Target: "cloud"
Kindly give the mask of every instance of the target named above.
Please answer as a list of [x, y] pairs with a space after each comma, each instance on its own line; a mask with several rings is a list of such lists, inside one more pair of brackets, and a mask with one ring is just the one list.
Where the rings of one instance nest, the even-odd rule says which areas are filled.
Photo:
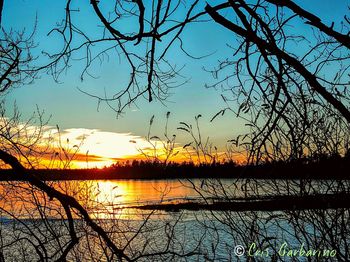
[[[71, 166], [76, 167], [98, 167], [107, 166], [117, 161], [132, 158], [139, 158], [141, 150], [147, 150], [150, 146], [149, 142], [144, 138], [130, 133], [122, 133], [103, 131], [98, 129], [78, 128], [72, 128], [60, 130], [55, 127], [50, 127], [46, 126], [44, 129], [42, 144], [50, 143], [50, 147], [57, 152], [62, 152], [54, 158], [57, 162], [62, 155], [66, 158], [73, 159]], [[49, 159], [51, 157], [47, 156], [45, 157]]]
[[77, 128], [65, 129], [61, 134], [61, 141], [68, 141], [72, 145], [79, 145], [79, 152], [97, 156], [108, 158], [122, 158], [139, 155], [139, 150], [149, 147], [149, 143], [143, 138], [139, 136], [134, 135], [130, 133], [120, 133], [104, 131], [96, 129]]

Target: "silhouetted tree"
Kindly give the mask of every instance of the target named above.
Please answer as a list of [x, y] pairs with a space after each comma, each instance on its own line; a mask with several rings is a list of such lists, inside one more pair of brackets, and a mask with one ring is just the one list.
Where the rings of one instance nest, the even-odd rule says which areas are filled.
[[[250, 134], [245, 137], [249, 139], [250, 160], [257, 161], [268, 158], [277, 158], [284, 155], [285, 159], [298, 158], [313, 151], [309, 142], [318, 136], [310, 137], [316, 129], [326, 134], [328, 125], [337, 125], [337, 131], [331, 135], [332, 139], [339, 137], [339, 132], [347, 133], [350, 118], [349, 103], [349, 19], [346, 15], [338, 26], [334, 24], [326, 25], [321, 18], [304, 9], [302, 5], [290, 0], [277, 1], [273, 0], [256, 0], [248, 2], [243, 0], [233, 0], [205, 4], [200, 1], [117, 1], [108, 3], [92, 0], [90, 4], [91, 16], [99, 27], [95, 31], [79, 24], [78, 17], [82, 15], [79, 6], [87, 3], [66, 2], [65, 17], [61, 24], [48, 35], [56, 33], [61, 36], [64, 46], [61, 51], [48, 55], [50, 62], [39, 69], [46, 69], [57, 79], [72, 62], [75, 54], [85, 51], [85, 66], [81, 74], [82, 79], [89, 74], [95, 63], [102, 60], [106, 56], [116, 56], [129, 67], [130, 77], [128, 82], [117, 89], [114, 95], [97, 96], [91, 93], [99, 102], [104, 101], [119, 114], [128, 106], [144, 95], [150, 102], [154, 98], [163, 101], [167, 99], [170, 88], [181, 85], [180, 70], [172, 61], [170, 50], [178, 50], [188, 55], [189, 59], [196, 59], [184, 49], [187, 39], [183, 37], [184, 30], [195, 22], [215, 23], [232, 32], [237, 38], [237, 45], [229, 43], [228, 50], [232, 50], [232, 58], [227, 58], [220, 62], [217, 68], [209, 70], [218, 81], [212, 87], [226, 86], [223, 98], [227, 107], [218, 113], [214, 118], [230, 110], [249, 121], [247, 125], [251, 127]], [[290, 28], [303, 23], [303, 30], [298, 33]], [[336, 146], [338, 151], [344, 151], [345, 145], [342, 140], [342, 146]], [[124, 23], [133, 23], [134, 27], [125, 27]], [[237, 104], [239, 110], [233, 110]]]
[[[233, 51], [234, 58], [225, 60], [211, 73], [219, 79], [222, 74], [226, 74], [215, 86], [226, 82], [239, 106], [238, 115], [248, 116], [248, 125], [252, 128], [248, 137], [249, 160], [258, 162], [262, 159], [298, 158], [309, 152], [319, 154], [348, 152], [348, 126], [350, 121], [349, 102], [349, 19], [345, 16], [342, 27], [338, 30], [332, 25], [328, 26], [318, 17], [289, 0], [257, 0], [249, 2], [242, 0], [230, 0], [214, 5], [196, 1], [117, 1], [109, 5], [96, 0], [89, 1], [100, 30], [99, 34], [89, 28], [83, 30], [74, 19], [81, 14], [72, 0], [67, 0], [65, 10], [65, 19], [48, 34], [58, 33], [65, 44], [59, 52], [47, 55], [50, 61], [42, 66], [33, 66], [30, 52], [34, 46], [31, 33], [27, 38], [24, 33], [2, 30], [0, 38], [0, 93], [33, 80], [38, 72], [47, 70], [56, 79], [70, 66], [75, 54], [85, 50], [85, 65], [80, 78], [85, 78], [94, 62], [113, 52], [129, 66], [130, 78], [126, 85], [119, 89], [110, 97], [95, 97], [100, 101], [105, 101], [118, 113], [144, 95], [150, 102], [155, 98], [163, 101], [169, 96], [169, 89], [182, 83], [176, 81], [181, 69], [168, 60], [171, 56], [170, 49], [176, 47], [183, 51], [183, 30], [194, 22], [209, 19], [236, 34], [239, 44]], [[65, 261], [73, 254], [80, 258], [92, 255], [91, 243], [100, 245], [105, 260], [134, 260], [186, 258], [197, 254], [202, 240], [190, 251], [186, 251], [182, 241], [177, 252], [172, 249], [175, 239], [174, 227], [167, 222], [163, 228], [165, 237], [152, 243], [150, 252], [146, 248], [150, 238], [146, 235], [141, 249], [135, 249], [134, 240], [144, 232], [145, 222], [131, 234], [123, 234], [124, 243], [114, 231], [107, 231], [117, 225], [109, 227], [94, 218], [77, 198], [59, 190], [30, 173], [19, 156], [23, 157], [30, 164], [36, 137], [40, 138], [40, 134], [35, 134], [26, 146], [21, 139], [15, 140], [10, 128], [14, 126], [12, 122], [8, 126], [2, 125], [0, 156], [1, 161], [13, 169], [15, 178], [26, 181], [34, 200], [38, 194], [42, 194], [37, 206], [46, 223], [49, 219], [44, 211], [55, 201], [54, 213], [59, 214], [65, 230], [64, 236], [56, 234], [52, 222], [46, 228], [58, 245], [48, 250], [46, 244], [53, 245], [42, 233], [35, 241], [22, 235], [14, 235], [13, 241], [0, 249], [0, 256], [5, 248], [24, 241], [35, 250], [37, 259]], [[326, 241], [339, 250], [338, 259], [348, 260], [348, 210], [337, 210], [328, 213], [323, 211], [312, 214], [295, 212], [282, 214], [295, 230], [299, 230], [309, 245], [323, 245]], [[255, 211], [236, 215], [229, 211], [218, 215], [212, 211], [211, 216], [226, 227], [227, 232], [233, 239], [247, 243], [255, 240], [272, 245], [276, 242], [269, 237], [267, 224]], [[226, 189], [222, 184], [202, 183], [198, 190], [205, 201], [213, 199], [202, 194], [207, 191], [213, 197], [229, 199], [237, 193], [260, 195], [261, 185], [254, 180]], [[304, 194], [323, 189], [335, 191], [333, 183], [315, 187], [308, 181], [292, 181], [293, 185], [266, 184], [271, 187], [263, 192], [278, 192], [283, 189]], [[181, 124], [194, 140], [193, 148], [214, 161], [210, 148], [188, 124]], [[301, 19], [306, 22], [306, 32], [314, 32], [314, 38], [293, 32], [288, 28]], [[39, 233], [20, 221], [22, 233], [35, 237]], [[121, 21], [136, 22], [137, 26], [124, 33], [120, 25]], [[207, 254], [209, 259], [215, 260], [216, 247], [212, 245], [212, 251]], [[233, 109], [229, 104], [231, 98], [223, 97], [228, 106], [220, 114]], [[349, 187], [339, 182], [335, 188], [343, 192]], [[310, 223], [317, 229], [312, 235], [305, 229]], [[209, 229], [214, 228], [214, 235], [220, 231], [214, 225], [202, 223]], [[77, 250], [85, 237], [88, 243], [81, 251]], [[175, 142], [171, 142], [167, 152], [172, 155]], [[275, 221], [276, 214], [271, 213], [266, 221]], [[0, 12], [2, 20], [3, 1], [0, 1]], [[277, 220], [276, 226], [281, 229], [281, 224]], [[19, 123], [16, 116], [13, 123]], [[340, 249], [335, 243], [341, 243]], [[15, 189], [20, 187], [14, 183]], [[242, 186], [240, 192], [237, 186]], [[331, 224], [337, 222], [337, 227]], [[335, 234], [341, 232], [340, 237]]]
[[[7, 116], [3, 100], [0, 105], [0, 159], [2, 168], [5, 166], [13, 171], [12, 175], [14, 179], [22, 182], [5, 182], [0, 185], [1, 192], [0, 201], [1, 224], [0, 235], [0, 260], [4, 259], [53, 261], [65, 261], [74, 258], [78, 260], [91, 260], [98, 259], [104, 256], [107, 261], [124, 261], [139, 260], [145, 257], [161, 257], [192, 256], [195, 252], [182, 250], [171, 252], [171, 244], [175, 243], [175, 238], [171, 237], [168, 231], [172, 228], [168, 222], [164, 233], [169, 236], [162, 239], [162, 245], [155, 245], [161, 249], [147, 248], [154, 244], [149, 236], [140, 249], [134, 249], [134, 240], [139, 242], [150, 215], [143, 220], [141, 225], [136, 225], [133, 232], [129, 226], [126, 232], [107, 231], [107, 227], [94, 218], [87, 207], [82, 204], [79, 194], [74, 195], [74, 191], [56, 187], [52, 183], [44, 182], [29, 170], [37, 167], [42, 159], [50, 153], [64, 162], [63, 168], [67, 168], [72, 159], [69, 155], [66, 148], [62, 148], [62, 152], [48, 151], [43, 142], [53, 142], [43, 135], [46, 123], [43, 119], [43, 113], [39, 111], [24, 123], [16, 107], [12, 117]], [[5, 95], [11, 88], [24, 86], [34, 80], [37, 73], [51, 66], [38, 68], [33, 65], [35, 58], [30, 54], [35, 46], [33, 40], [33, 33], [26, 37], [25, 31], [7, 30], [3, 28], [0, 34], [0, 95]], [[102, 254], [86, 253], [93, 247], [102, 249]], [[3, 222], [3, 214], [11, 220], [11, 226]], [[59, 219], [57, 224], [53, 221], [51, 215]], [[0, 14], [2, 14], [3, 0], [0, 4]], [[109, 224], [111, 229], [117, 225]], [[35, 220], [38, 216], [42, 220]], [[119, 241], [120, 237], [124, 241]]]
[[[345, 16], [339, 26], [325, 25], [322, 19], [304, 9], [302, 5], [290, 0], [278, 1], [271, 0], [257, 1], [232, 0], [227, 2], [226, 13], [219, 12], [208, 4], [205, 9], [213, 20], [237, 36], [238, 40], [238, 46], [233, 48], [233, 58], [222, 61], [218, 67], [212, 71], [216, 78], [224, 77], [215, 86], [225, 81], [232, 94], [224, 97], [224, 101], [228, 104], [233, 100], [240, 105], [236, 114], [249, 119], [247, 125], [251, 128], [246, 141], [250, 144], [250, 152], [249, 159], [253, 161], [259, 161], [263, 158], [268, 159], [282, 159], [299, 158], [306, 154], [311, 154], [318, 145], [329, 154], [329, 147], [333, 145], [333, 150], [343, 153], [347, 150], [350, 118], [349, 103], [350, 96], [348, 91], [349, 83], [349, 19]], [[304, 22], [303, 31], [297, 32], [292, 29], [296, 23], [299, 27], [300, 22]], [[231, 106], [218, 113], [223, 113], [227, 110], [231, 110]], [[329, 139], [325, 138], [326, 132]]]

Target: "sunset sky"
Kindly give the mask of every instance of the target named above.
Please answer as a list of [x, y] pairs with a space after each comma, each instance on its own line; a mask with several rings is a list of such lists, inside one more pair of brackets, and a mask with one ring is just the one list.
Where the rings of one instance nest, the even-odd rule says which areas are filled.
[[[150, 103], [142, 98], [134, 105], [126, 109], [124, 114], [117, 118], [117, 114], [102, 102], [98, 108], [97, 100], [80, 92], [78, 88], [92, 94], [101, 95], [105, 92], [111, 94], [120, 88], [129, 74], [128, 68], [119, 62], [117, 57], [111, 56], [101, 64], [94, 66], [92, 74], [97, 78], [86, 76], [82, 82], [80, 76], [82, 69], [81, 63], [77, 62], [64, 74], [60, 78], [57, 84], [50, 75], [43, 74], [30, 85], [16, 88], [6, 96], [6, 103], [9, 113], [15, 101], [24, 118], [30, 116], [37, 106], [46, 112], [47, 117], [52, 116], [48, 124], [53, 131], [57, 124], [62, 132], [63, 142], [68, 138], [71, 144], [78, 143], [83, 135], [84, 139], [80, 152], [81, 156], [88, 154], [96, 157], [88, 164], [81, 158], [75, 165], [81, 167], [90, 167], [108, 165], [117, 159], [134, 158], [140, 153], [138, 149], [146, 149], [150, 146], [145, 140], [150, 119], [155, 114], [154, 125], [152, 129], [152, 134], [163, 138], [166, 112], [171, 112], [169, 120], [169, 134], [176, 134], [177, 147], [181, 147], [191, 139], [183, 132], [176, 129], [181, 121], [194, 124], [194, 117], [199, 114], [203, 116], [200, 120], [203, 137], [209, 136], [220, 151], [224, 151], [227, 140], [234, 138], [245, 131], [244, 120], [237, 119], [232, 113], [228, 113], [212, 122], [209, 121], [218, 111], [225, 107], [221, 97], [222, 90], [209, 89], [205, 88], [205, 84], [211, 84], [215, 82], [211, 74], [202, 69], [213, 69], [217, 64], [217, 60], [232, 56], [231, 51], [225, 44], [236, 45], [236, 40], [233, 34], [212, 23], [203, 24], [199, 23], [189, 27], [183, 34], [183, 39], [187, 40], [185, 46], [187, 51], [194, 56], [214, 55], [198, 60], [191, 59], [178, 50], [171, 50], [168, 56], [172, 63], [176, 64], [180, 67], [185, 66], [182, 73], [189, 82], [171, 91], [171, 95], [164, 105], [158, 101]], [[12, 27], [18, 29], [25, 28], [30, 33], [35, 23], [35, 16], [38, 20], [36, 32], [34, 38], [38, 45], [35, 52], [38, 56], [37, 64], [44, 64], [46, 60], [41, 56], [41, 50], [58, 50], [63, 46], [58, 37], [46, 35], [64, 16], [64, 7], [65, 1], [13, 0], [4, 1], [3, 23], [4, 28]], [[347, 8], [350, 1], [312, 0], [308, 1], [299, 1], [307, 9], [327, 19], [324, 22], [329, 23], [349, 12]], [[98, 20], [93, 18], [90, 4], [75, 4], [80, 11], [74, 14], [77, 22], [85, 28], [90, 28], [92, 32], [97, 28]], [[125, 29], [131, 25], [123, 24]]]

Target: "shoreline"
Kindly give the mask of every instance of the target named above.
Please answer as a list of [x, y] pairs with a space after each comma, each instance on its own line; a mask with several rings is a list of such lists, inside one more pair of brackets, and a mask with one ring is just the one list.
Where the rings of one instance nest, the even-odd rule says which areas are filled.
[[[26, 172], [36, 176], [41, 180], [49, 181], [66, 180], [162, 180], [185, 179], [238, 179], [281, 180], [298, 180], [302, 179], [321, 180], [350, 180], [350, 158], [335, 159], [323, 160], [319, 162], [305, 162], [301, 161], [287, 162], [275, 162], [258, 165], [238, 165], [233, 162], [194, 165], [193, 163], [172, 163], [169, 165], [151, 162], [138, 162], [125, 166], [113, 166], [100, 169], [95, 168], [89, 169], [27, 169]], [[20, 181], [13, 170], [9, 169], [0, 169], [0, 181]]]

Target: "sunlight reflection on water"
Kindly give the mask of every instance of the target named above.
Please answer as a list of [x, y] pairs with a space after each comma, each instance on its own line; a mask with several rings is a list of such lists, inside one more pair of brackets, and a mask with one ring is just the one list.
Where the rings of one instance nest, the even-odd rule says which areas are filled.
[[97, 189], [101, 191], [101, 194], [95, 199], [98, 201], [102, 201], [107, 200], [111, 202], [123, 205], [128, 205], [150, 203], [180, 199], [192, 198], [199, 197], [193, 189], [192, 189], [182, 181], [174, 180], [169, 181], [163, 180], [156, 181], [144, 180], [121, 180], [117, 181], [95, 181]]
[[[140, 210], [136, 212], [132, 207], [148, 204], [171, 203], [176, 203], [190, 201], [203, 201], [202, 197], [193, 187], [195, 186], [206, 199], [216, 199], [225, 200], [235, 197], [254, 197], [263, 196], [269, 194], [300, 194], [301, 182], [282, 180], [281, 181], [257, 180], [254, 182], [246, 180], [238, 180], [194, 179], [190, 181], [183, 179], [181, 180], [103, 180], [46, 182], [59, 190], [74, 197], [89, 211], [92, 217], [101, 218], [127, 218], [135, 219], [139, 216]], [[0, 199], [0, 209], [7, 211], [21, 217], [37, 217], [39, 211], [38, 207], [49, 207], [50, 213], [48, 215], [54, 218], [58, 215], [60, 218], [60, 205], [55, 200], [51, 200], [42, 192], [32, 187], [28, 183], [20, 182], [1, 182], [0, 185], [1, 194]], [[328, 192], [328, 188], [333, 188], [333, 186], [314, 181], [306, 186], [302, 185], [304, 190], [312, 193], [318, 191]], [[7, 212], [2, 212], [1, 216], [8, 216]]]
[[[101, 218], [119, 218], [137, 219], [140, 212], [130, 209], [125, 209], [125, 207], [136, 206], [146, 204], [164, 203], [186, 201], [198, 199], [198, 194], [185, 181], [175, 180], [95, 180], [90, 181], [69, 181], [47, 182], [60, 191], [75, 197], [90, 213], [92, 217]], [[49, 216], [55, 218], [55, 213], [59, 213], [59, 205], [57, 201], [48, 199], [44, 193], [23, 182], [1, 182], [0, 187], [1, 194], [0, 201], [0, 209], [8, 211], [15, 216], [26, 218], [31, 218], [40, 217], [38, 206], [50, 207], [52, 212]], [[7, 217], [9, 214], [2, 212], [1, 216]]]

